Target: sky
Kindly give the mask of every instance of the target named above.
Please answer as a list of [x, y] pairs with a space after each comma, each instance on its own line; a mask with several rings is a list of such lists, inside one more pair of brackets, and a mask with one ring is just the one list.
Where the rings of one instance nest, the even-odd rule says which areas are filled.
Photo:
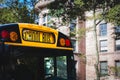
[[20, 2], [23, 2], [25, 0], [20, 0]]

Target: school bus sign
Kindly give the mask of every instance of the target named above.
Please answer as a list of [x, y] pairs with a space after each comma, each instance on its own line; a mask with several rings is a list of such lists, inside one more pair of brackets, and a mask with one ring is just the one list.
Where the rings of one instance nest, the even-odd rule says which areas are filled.
[[55, 42], [55, 35], [53, 33], [40, 31], [31, 30], [27, 29], [23, 29], [22, 33], [23, 37], [22, 35], [23, 39], [23, 40], [28, 41], [34, 42], [47, 43], [54, 44]]

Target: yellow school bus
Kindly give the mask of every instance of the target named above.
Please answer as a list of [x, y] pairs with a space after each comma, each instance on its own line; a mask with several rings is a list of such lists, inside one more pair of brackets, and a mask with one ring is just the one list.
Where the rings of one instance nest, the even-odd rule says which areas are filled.
[[48, 27], [44, 26], [37, 25], [33, 24], [21, 23], [14, 23], [12, 24], [8, 24], [0, 25], [0, 80], [76, 80], [75, 75], [75, 63], [72, 48], [71, 39], [58, 31]]

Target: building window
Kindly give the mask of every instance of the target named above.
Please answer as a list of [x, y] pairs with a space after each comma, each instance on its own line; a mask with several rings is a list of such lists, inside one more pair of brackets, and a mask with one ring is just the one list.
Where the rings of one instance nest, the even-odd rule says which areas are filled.
[[116, 37], [115, 38], [116, 40], [120, 39], [120, 26], [115, 26], [115, 33]]
[[76, 24], [74, 23], [70, 23], [70, 36], [75, 36], [76, 32], [75, 34]]
[[100, 36], [106, 36], [107, 34], [107, 23], [102, 23], [104, 24], [100, 24], [100, 29], [99, 27], [100, 32]]
[[100, 52], [107, 52], [107, 40], [100, 40]]
[[116, 76], [119, 76], [120, 78], [120, 61], [116, 61], [115, 63], [116, 69]]
[[76, 33], [75, 34], [76, 30], [75, 32], [76, 28], [76, 20], [72, 20], [70, 24], [70, 36], [74, 37]]
[[44, 26], [46, 26], [50, 27], [52, 23], [53, 24], [54, 23], [49, 20], [51, 20], [51, 16], [47, 14], [45, 14], [44, 13], [42, 22]]
[[116, 33], [120, 33], [120, 26], [115, 26], [115, 31]]
[[108, 74], [107, 61], [103, 61], [101, 62], [100, 63], [100, 75], [102, 76], [106, 76]]
[[74, 23], [70, 23], [70, 30], [73, 31], [75, 30], [76, 24]]
[[73, 40], [71, 41], [72, 43], [73, 50], [75, 53], [76, 49], [76, 40]]
[[120, 40], [115, 40], [115, 44], [116, 50], [120, 50]]

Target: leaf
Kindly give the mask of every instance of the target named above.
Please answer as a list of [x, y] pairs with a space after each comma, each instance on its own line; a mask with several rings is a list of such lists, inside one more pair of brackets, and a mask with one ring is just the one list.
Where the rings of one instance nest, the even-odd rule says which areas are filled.
[[120, 25], [120, 5], [117, 5], [111, 9], [110, 10], [108, 13], [107, 17], [107, 21], [108, 21], [116, 25]]

